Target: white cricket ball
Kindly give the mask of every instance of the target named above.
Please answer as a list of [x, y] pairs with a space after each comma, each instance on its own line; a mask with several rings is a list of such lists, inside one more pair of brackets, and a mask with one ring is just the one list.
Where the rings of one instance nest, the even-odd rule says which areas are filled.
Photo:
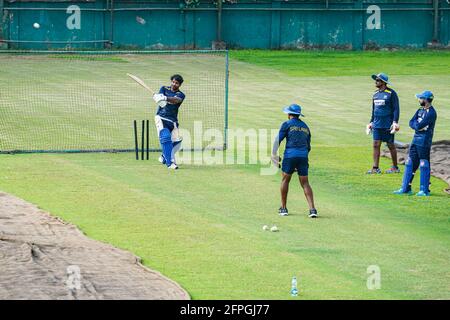
[[266, 225], [264, 225], [263, 228], [264, 231], [269, 230], [269, 227]]
[[275, 232], [279, 231], [277, 227], [278, 226], [274, 226], [272, 227], [271, 227], [270, 231]]
[[143, 25], [146, 24], [146, 20], [143, 18], [139, 16], [136, 16], [136, 20], [138, 23]]
[[33, 24], [33, 27], [37, 29], [40, 28], [40, 24], [36, 22], [36, 23]]

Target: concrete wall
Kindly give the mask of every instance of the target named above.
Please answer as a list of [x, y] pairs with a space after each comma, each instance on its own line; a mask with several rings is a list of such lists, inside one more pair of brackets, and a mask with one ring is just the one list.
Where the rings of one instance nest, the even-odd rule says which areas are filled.
[[[438, 38], [434, 39], [435, 12], [432, 0], [401, 1], [391, 0], [379, 1], [361, 0], [349, 1], [343, 0], [277, 1], [241, 1], [235, 3], [224, 2], [222, 16], [222, 38], [230, 48], [259, 48], [268, 49], [326, 47], [356, 49], [388, 47], [425, 48], [433, 39], [444, 46], [450, 46], [450, 4], [445, 0], [439, 0], [438, 19]], [[217, 6], [210, 0], [201, 1], [200, 6], [191, 8], [185, 6], [184, 0], [146, 1], [77, 0], [38, 1], [0, 0], [0, 38], [11, 48], [25, 49], [86, 48], [100, 49], [104, 47], [146, 49], [208, 49], [217, 37]], [[39, 23], [39, 28], [32, 27], [35, 22]]]

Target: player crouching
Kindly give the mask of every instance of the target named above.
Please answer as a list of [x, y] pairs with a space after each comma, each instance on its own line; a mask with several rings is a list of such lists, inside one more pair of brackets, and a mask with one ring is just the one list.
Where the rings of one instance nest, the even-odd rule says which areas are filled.
[[288, 120], [282, 124], [278, 135], [275, 139], [272, 152], [272, 162], [279, 167], [280, 158], [277, 154], [280, 144], [286, 137], [286, 146], [284, 154], [284, 158], [282, 164], [282, 181], [280, 189], [281, 193], [281, 206], [278, 213], [282, 216], [288, 216], [288, 210], [286, 206], [289, 184], [293, 173], [297, 171], [299, 176], [299, 180], [310, 208], [309, 217], [316, 219], [318, 215], [314, 205], [313, 192], [308, 180], [308, 155], [311, 148], [311, 135], [307, 124], [298, 118], [302, 115], [300, 106], [295, 103], [283, 109], [284, 113], [288, 114]]
[[409, 122], [410, 127], [416, 131], [409, 149], [408, 157], [405, 162], [405, 169], [403, 178], [402, 187], [394, 192], [396, 194], [412, 194], [411, 186], [416, 170], [420, 167], [420, 191], [415, 195], [420, 196], [429, 196], [430, 194], [429, 186], [430, 182], [430, 154], [435, 124], [437, 118], [437, 114], [434, 108], [431, 104], [434, 98], [434, 97], [431, 91], [425, 91], [416, 95], [419, 101], [420, 107]]
[[157, 104], [158, 108], [155, 118], [155, 123], [162, 150], [162, 154], [159, 158], [159, 161], [164, 164], [170, 169], [178, 169], [175, 159], [175, 153], [180, 150], [182, 139], [179, 134], [178, 111], [185, 98], [184, 93], [179, 90], [180, 87], [184, 81], [181, 75], [175, 74], [170, 78], [171, 82], [171, 86], [162, 86], [159, 91], [160, 92], [152, 97]]

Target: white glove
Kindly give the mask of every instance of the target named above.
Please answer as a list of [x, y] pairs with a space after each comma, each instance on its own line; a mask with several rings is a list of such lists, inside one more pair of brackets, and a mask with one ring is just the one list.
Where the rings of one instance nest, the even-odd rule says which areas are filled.
[[369, 135], [372, 133], [372, 123], [369, 123], [366, 127], [366, 134]]
[[165, 95], [161, 94], [155, 94], [154, 93], [153, 98], [156, 103], [159, 103], [161, 101], [167, 101], [167, 97]]
[[395, 122], [393, 122], [390, 128], [391, 132], [390, 130], [390, 134], [394, 134], [397, 130], [398, 132], [400, 128], [399, 125]]
[[273, 155], [272, 154], [271, 159], [274, 165], [278, 167], [279, 168], [281, 167], [280, 163], [281, 159], [282, 158], [277, 155]]
[[158, 106], [163, 108], [164, 107], [167, 105], [167, 97], [165, 95], [161, 94], [154, 94], [153, 97], [154, 100]]
[[163, 108], [167, 105], [167, 101], [163, 100], [162, 100], [158, 102], [157, 105], [162, 108]]

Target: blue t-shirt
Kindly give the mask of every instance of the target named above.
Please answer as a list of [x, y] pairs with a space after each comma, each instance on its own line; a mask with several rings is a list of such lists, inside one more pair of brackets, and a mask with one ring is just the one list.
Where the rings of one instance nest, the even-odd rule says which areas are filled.
[[387, 129], [391, 127], [393, 121], [398, 123], [400, 110], [399, 109], [399, 100], [397, 95], [395, 91], [391, 88], [387, 88], [382, 91], [377, 90], [374, 94], [372, 100], [372, 116], [370, 122], [373, 123], [373, 129]]
[[437, 114], [433, 106], [429, 107], [431, 108], [426, 109], [422, 108], [418, 109], [412, 118], [409, 123], [410, 126], [415, 132], [412, 142], [412, 144], [422, 147], [430, 148], [431, 147], [435, 124], [437, 118]]
[[156, 114], [162, 117], [170, 120], [176, 122], [178, 122], [178, 117], [177, 119], [179, 108], [184, 100], [185, 96], [183, 92], [179, 91], [172, 91], [170, 86], [164, 86], [160, 88], [159, 93], [164, 95], [168, 97], [177, 97], [182, 99], [181, 103], [176, 104], [172, 104], [168, 103], [165, 107], [158, 107], [157, 113]]
[[284, 154], [284, 158], [307, 157], [311, 148], [311, 134], [309, 129], [305, 122], [301, 121], [300, 119], [292, 118], [281, 125], [278, 136], [278, 141], [279, 145], [286, 137], [286, 145]]

